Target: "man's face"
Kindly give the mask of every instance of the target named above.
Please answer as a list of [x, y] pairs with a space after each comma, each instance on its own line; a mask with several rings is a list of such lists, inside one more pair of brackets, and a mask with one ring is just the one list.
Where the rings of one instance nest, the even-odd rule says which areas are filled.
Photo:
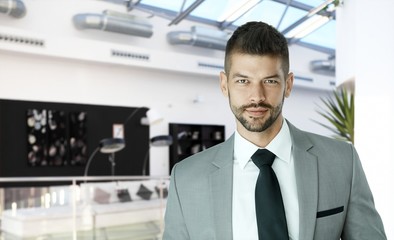
[[277, 122], [282, 121], [282, 109], [284, 98], [289, 96], [291, 91], [293, 80], [293, 76], [290, 72], [286, 78], [281, 67], [281, 59], [277, 57], [267, 56], [251, 55], [238, 53], [234, 53], [230, 58], [230, 67], [228, 73], [221, 73], [221, 88], [224, 95], [228, 97], [231, 109], [237, 120], [237, 124], [238, 130], [241, 127], [251, 132], [262, 132]]

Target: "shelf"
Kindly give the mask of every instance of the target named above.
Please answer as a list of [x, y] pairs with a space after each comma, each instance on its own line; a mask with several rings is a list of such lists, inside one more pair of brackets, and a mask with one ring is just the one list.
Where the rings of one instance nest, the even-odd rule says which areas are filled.
[[225, 125], [203, 125], [195, 124], [173, 123], [169, 124], [170, 135], [173, 137], [174, 141], [170, 148], [170, 171], [175, 164], [180, 161], [196, 153], [204, 150], [215, 145], [224, 141], [225, 137]]

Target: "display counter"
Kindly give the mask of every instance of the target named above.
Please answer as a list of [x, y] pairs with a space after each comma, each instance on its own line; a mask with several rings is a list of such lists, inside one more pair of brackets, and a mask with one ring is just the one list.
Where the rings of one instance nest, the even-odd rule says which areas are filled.
[[169, 184], [169, 177], [154, 177], [118, 176], [116, 177], [49, 177], [15, 178], [0, 178], [0, 183], [6, 184], [18, 183], [18, 187], [4, 187], [0, 188], [1, 214], [1, 239], [9, 240], [20, 239], [115, 239], [161, 239], [163, 228], [163, 220]]

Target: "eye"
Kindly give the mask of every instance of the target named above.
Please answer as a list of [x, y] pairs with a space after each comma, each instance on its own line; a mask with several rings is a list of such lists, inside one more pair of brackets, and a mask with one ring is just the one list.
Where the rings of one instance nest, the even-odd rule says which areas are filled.
[[240, 80], [236, 80], [236, 82], [242, 84], [246, 84], [248, 81], [245, 79], [238, 79]]
[[277, 80], [273, 79], [266, 79], [265, 81], [264, 79], [264, 84], [273, 85], [275, 85], [279, 83]]

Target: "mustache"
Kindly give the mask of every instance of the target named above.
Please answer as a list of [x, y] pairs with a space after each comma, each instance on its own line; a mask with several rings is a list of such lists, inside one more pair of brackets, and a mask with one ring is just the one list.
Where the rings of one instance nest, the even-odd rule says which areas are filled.
[[272, 109], [272, 106], [270, 104], [262, 103], [264, 102], [260, 102], [258, 103], [251, 103], [247, 105], [242, 105], [241, 108], [245, 110], [245, 109], [250, 108], [258, 108], [260, 107]]

